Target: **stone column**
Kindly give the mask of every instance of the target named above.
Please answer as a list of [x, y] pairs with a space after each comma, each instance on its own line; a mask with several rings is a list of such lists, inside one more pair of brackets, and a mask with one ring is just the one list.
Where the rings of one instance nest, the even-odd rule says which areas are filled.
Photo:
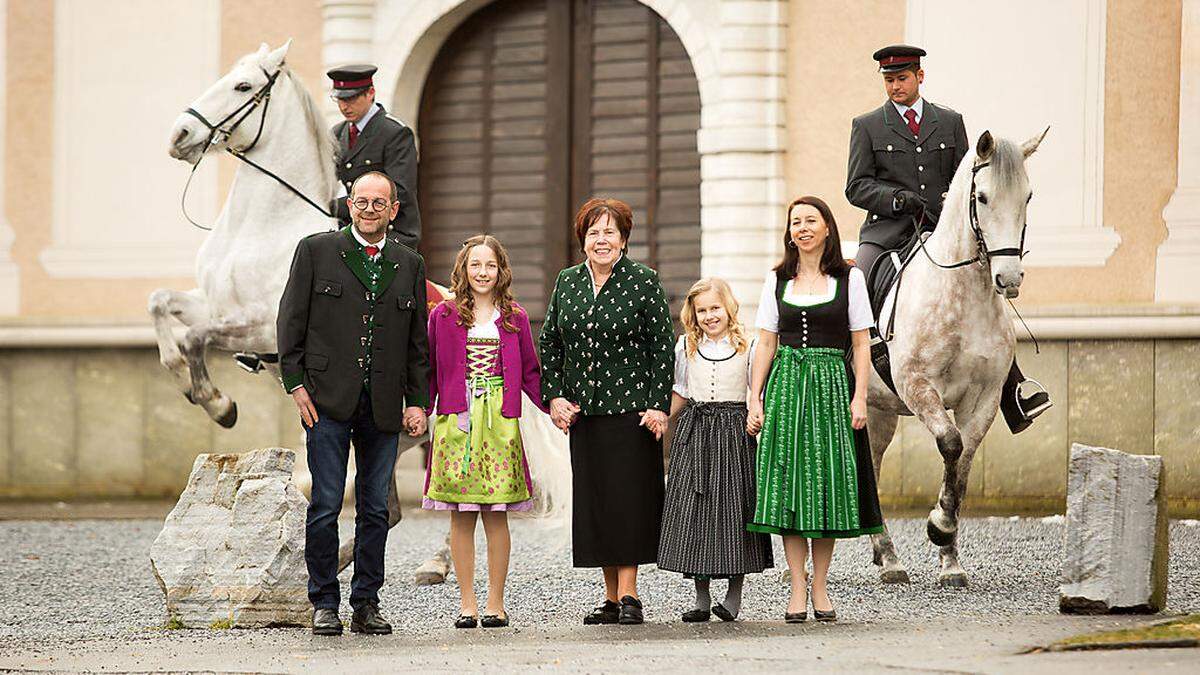
[[[353, 63], [372, 63], [374, 59], [373, 51], [374, 25], [376, 5], [375, 0], [323, 0], [322, 5], [323, 18], [323, 61], [326, 69], [341, 65]], [[325, 107], [332, 117], [336, 109], [330, 103]]]
[[1195, 271], [1200, 268], [1200, 121], [1195, 114], [1200, 108], [1200, 0], [1183, 0], [1181, 35], [1178, 152], [1178, 176], [1176, 190], [1162, 213], [1168, 229], [1168, 237], [1158, 250], [1156, 266], [1155, 301], [1162, 303], [1200, 303], [1200, 284], [1195, 283]]
[[[6, 177], [0, 169], [0, 316], [17, 314], [19, 310], [20, 287], [19, 282], [19, 269], [11, 256], [11, 249], [16, 235], [7, 219], [5, 192]], [[7, 97], [6, 60], [7, 0], [0, 0], [0, 162], [6, 158], [6, 101]]]

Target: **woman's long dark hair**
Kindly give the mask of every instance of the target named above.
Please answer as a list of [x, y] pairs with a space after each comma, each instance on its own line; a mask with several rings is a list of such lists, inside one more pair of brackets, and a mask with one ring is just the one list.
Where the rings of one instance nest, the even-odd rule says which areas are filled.
[[802, 204], [811, 206], [817, 210], [826, 224], [828, 232], [820, 262], [820, 269], [823, 274], [838, 277], [846, 275], [850, 266], [842, 255], [840, 235], [833, 214], [825, 201], [815, 196], [803, 196], [791, 202], [786, 209], [783, 235], [784, 253], [783, 259], [774, 269], [779, 279], [791, 279], [798, 273], [799, 251], [792, 241], [790, 233], [790, 214], [794, 207]]

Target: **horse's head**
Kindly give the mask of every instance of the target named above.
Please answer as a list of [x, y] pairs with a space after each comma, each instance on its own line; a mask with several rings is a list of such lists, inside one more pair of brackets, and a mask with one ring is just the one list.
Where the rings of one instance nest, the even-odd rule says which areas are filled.
[[1033, 196], [1023, 161], [1035, 152], [1049, 129], [1019, 145], [1006, 139], [994, 139], [987, 130], [980, 137], [976, 145], [972, 168], [972, 180], [969, 206], [971, 223], [979, 242], [980, 255], [986, 255], [991, 271], [992, 281], [997, 293], [1007, 298], [1016, 298], [1024, 276], [1022, 261], [1025, 235], [1027, 204]]
[[228, 72], [192, 103], [190, 107], [178, 117], [170, 133], [169, 155], [191, 164], [198, 162], [205, 152], [227, 148], [244, 148], [253, 143], [258, 136], [265, 103], [276, 80], [280, 76], [286, 54], [291, 44], [291, 40], [273, 51], [264, 42], [256, 52], [245, 56]]

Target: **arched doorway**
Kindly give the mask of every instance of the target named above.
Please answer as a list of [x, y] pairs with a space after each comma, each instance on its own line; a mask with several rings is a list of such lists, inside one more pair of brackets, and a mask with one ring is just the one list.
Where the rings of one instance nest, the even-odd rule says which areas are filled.
[[634, 210], [635, 227], [630, 244], [630, 256], [657, 268], [677, 312], [681, 296], [700, 273], [700, 160], [695, 141], [700, 119], [700, 95], [691, 63], [677, 36], [662, 18], [635, 0], [499, 0], [476, 12], [452, 33], [438, 53], [423, 89], [418, 125], [421, 143], [420, 190], [424, 233], [421, 247], [432, 279], [444, 283], [463, 238], [484, 231], [498, 236], [509, 250], [515, 269], [515, 293], [536, 321], [541, 319], [558, 269], [579, 259], [569, 225], [575, 209], [590, 195], [608, 195], [627, 201]]

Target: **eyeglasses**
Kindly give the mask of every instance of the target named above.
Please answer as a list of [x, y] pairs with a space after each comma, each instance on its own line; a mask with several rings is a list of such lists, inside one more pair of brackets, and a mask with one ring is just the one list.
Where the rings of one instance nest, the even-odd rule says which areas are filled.
[[390, 206], [390, 202], [386, 200], [379, 198], [372, 200], [368, 200], [365, 198], [359, 198], [352, 201], [354, 207], [361, 211], [365, 211], [369, 210], [382, 212]]

